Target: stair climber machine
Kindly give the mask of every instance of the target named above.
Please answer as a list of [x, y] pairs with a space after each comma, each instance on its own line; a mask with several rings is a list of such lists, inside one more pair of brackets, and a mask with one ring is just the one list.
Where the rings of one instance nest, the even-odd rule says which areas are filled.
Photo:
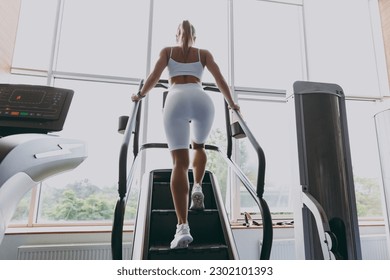
[[[189, 210], [189, 221], [194, 240], [186, 249], [170, 249], [169, 244], [175, 233], [176, 223], [176, 216], [170, 191], [170, 183], [171, 169], [162, 169], [154, 170], [144, 173], [139, 198], [131, 256], [131, 259], [157, 260], [192, 259], [204, 260], [209, 259], [235, 259], [239, 258], [230, 225], [215, 176], [212, 172], [206, 170], [202, 186], [205, 197], [205, 211], [195, 211]], [[226, 102], [224, 102], [225, 110], [227, 136], [227, 152], [223, 152], [217, 146], [205, 145], [207, 150], [219, 153], [256, 201], [262, 215], [263, 235], [260, 259], [270, 259], [273, 235], [272, 220], [269, 208], [263, 197], [264, 189], [265, 165], [265, 157], [263, 151], [252, 134], [239, 112], [233, 111], [238, 120], [238, 125], [230, 126], [230, 113]], [[134, 174], [143, 152], [150, 148], [168, 149], [167, 143], [146, 143], [139, 147], [139, 132], [142, 100], [133, 103], [130, 117], [125, 116], [120, 118], [120, 130], [125, 131], [119, 157], [119, 182], [118, 186], [119, 198], [116, 206], [111, 241], [113, 259], [119, 260], [123, 258], [123, 228], [126, 203], [134, 180]], [[242, 137], [245, 133], [257, 152], [258, 158], [258, 177], [256, 189], [235, 162], [231, 159], [232, 151], [232, 136]], [[128, 151], [132, 139], [134, 158], [129, 171], [127, 167]], [[207, 84], [203, 83], [204, 90], [219, 91], [214, 84]], [[156, 86], [167, 89], [168, 81], [160, 80]], [[190, 169], [189, 176], [191, 189], [193, 184], [193, 175]], [[140, 81], [140, 89], [144, 82]], [[168, 92], [166, 90], [164, 100]]]
[[[333, 84], [297, 81], [294, 85], [294, 92], [299, 159], [300, 179], [302, 188], [301, 199], [302, 213], [296, 220], [302, 220], [304, 252], [306, 259], [314, 260], [323, 259], [362, 259], [361, 251], [351, 159], [347, 123], [345, 97], [341, 87]], [[295, 223], [296, 228], [299, 223]]]
[[74, 92], [71, 90], [44, 86], [0, 84], [0, 244], [4, 236], [5, 231], [18, 203], [27, 192], [43, 180], [53, 175], [76, 168], [87, 157], [85, 144], [79, 140], [67, 139], [53, 135], [47, 133], [62, 130], [71, 102]]

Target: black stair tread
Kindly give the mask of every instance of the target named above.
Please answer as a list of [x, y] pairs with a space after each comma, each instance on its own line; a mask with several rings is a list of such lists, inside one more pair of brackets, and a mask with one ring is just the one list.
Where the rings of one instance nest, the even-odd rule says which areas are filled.
[[[156, 182], [152, 183], [156, 186], [157, 185], [164, 185], [169, 186], [170, 184], [170, 182], [168, 181], [158, 181], [160, 182]], [[202, 186], [205, 185], [211, 185], [211, 183], [209, 182], [202, 182]], [[190, 185], [191, 186], [194, 184], [191, 182]]]
[[[169, 182], [170, 180], [172, 169], [158, 169], [153, 171], [153, 181], [156, 182]], [[205, 173], [203, 180], [203, 184], [204, 183], [210, 182], [210, 173], [212, 173], [208, 170], [206, 170]], [[193, 180], [193, 172], [191, 168], [188, 173], [189, 180], [192, 184]]]
[[[191, 233], [194, 238], [193, 244], [216, 243], [224, 243], [223, 231], [220, 223], [219, 212], [215, 209], [206, 209], [202, 211], [197, 211], [189, 210], [188, 217]], [[151, 218], [150, 237], [149, 241], [151, 246], [162, 245], [168, 246], [172, 239], [175, 233], [177, 220], [175, 210], [171, 209], [166, 209], [162, 210], [151, 210]]]
[[[170, 182], [154, 182], [152, 189], [152, 202], [151, 209], [173, 209], [174, 207], [172, 196], [170, 188]], [[204, 203], [206, 208], [210, 208], [215, 209], [217, 208], [213, 190], [211, 182], [203, 182], [202, 186], [204, 197]], [[189, 201], [191, 201], [191, 193], [193, 185], [194, 184], [190, 184], [189, 197]]]
[[[152, 183], [155, 185], [170, 185], [170, 181], [156, 181]], [[202, 181], [202, 185], [211, 185], [211, 182], [206, 181]], [[192, 186], [193, 184], [193, 182], [188, 183]]]
[[[214, 213], [218, 213], [218, 210], [216, 209], [211, 209], [197, 210], [193, 210], [189, 209], [188, 212], [190, 214], [205, 214], [205, 215]], [[152, 209], [152, 214], [163, 214], [161, 215], [168, 214], [175, 214], [175, 210], [173, 209]]]
[[218, 244], [214, 243], [216, 244], [199, 244], [193, 245], [191, 244], [187, 247], [189, 248], [177, 249], [170, 249], [170, 247], [168, 246], [158, 245], [160, 246], [150, 246], [149, 252], [150, 251], [170, 251], [175, 250], [173, 251], [180, 250], [188, 250], [192, 251], [201, 250], [216, 250], [227, 249], [228, 247], [227, 245], [223, 244]]
[[151, 260], [213, 260], [224, 260], [229, 259], [228, 246], [224, 245], [213, 244], [209, 246], [195, 246], [191, 245], [187, 248], [177, 249], [171, 249], [167, 246], [163, 247], [150, 247], [148, 257]]

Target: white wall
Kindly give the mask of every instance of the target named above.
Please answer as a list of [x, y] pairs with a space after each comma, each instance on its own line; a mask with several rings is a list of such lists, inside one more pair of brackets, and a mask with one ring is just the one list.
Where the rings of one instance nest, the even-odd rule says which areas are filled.
[[0, 66], [0, 72], [9, 72], [10, 70], [14, 48], [14, 44], [16, 36], [16, 31], [18, 22], [18, 18], [20, 6], [20, 0], [2, 0], [0, 3]]

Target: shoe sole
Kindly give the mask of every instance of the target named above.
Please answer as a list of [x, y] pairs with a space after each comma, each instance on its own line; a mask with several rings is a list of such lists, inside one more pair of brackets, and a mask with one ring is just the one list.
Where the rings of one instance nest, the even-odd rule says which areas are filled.
[[172, 246], [172, 243], [170, 247], [172, 249], [177, 249], [188, 248], [188, 246], [193, 240], [194, 239], [190, 236], [183, 236], [179, 241], [178, 239], [176, 246]]
[[204, 205], [204, 194], [200, 192], [198, 193], [193, 193], [191, 196], [192, 202], [190, 208], [190, 210], [204, 210], [205, 206]]

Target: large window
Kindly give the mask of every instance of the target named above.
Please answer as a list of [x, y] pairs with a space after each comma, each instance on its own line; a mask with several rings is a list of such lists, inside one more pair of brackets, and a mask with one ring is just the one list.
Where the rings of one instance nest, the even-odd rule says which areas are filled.
[[[292, 119], [291, 115], [290, 104], [285, 102], [283, 99], [278, 102], [255, 100], [248, 101], [244, 99], [240, 101], [243, 112], [258, 112], [255, 114], [245, 114], [247, 123], [259, 143], [264, 151], [266, 159], [266, 174], [264, 198], [270, 206], [270, 210], [275, 213], [292, 213], [292, 207], [290, 197], [290, 192], [294, 190], [293, 165], [294, 162], [292, 156], [295, 149], [294, 132]], [[239, 162], [242, 169], [253, 182], [254, 186], [257, 181], [257, 175], [258, 161], [256, 152], [255, 152], [246, 137], [240, 144]], [[242, 188], [240, 193], [241, 197], [241, 210], [254, 213], [258, 212], [254, 203], [249, 197], [247, 192]]]
[[310, 73], [310, 79], [340, 84], [344, 88], [346, 96], [374, 97], [378, 97], [389, 94], [387, 88], [387, 92], [381, 90], [382, 84], [387, 82], [378, 78], [382, 75], [377, 72], [380, 70], [379, 63], [376, 57], [380, 54], [378, 51], [381, 46], [375, 44], [375, 37], [380, 28], [375, 28], [380, 22], [374, 16], [374, 11], [370, 11], [369, 6], [378, 1], [356, 0], [345, 0], [341, 1], [305, 1], [305, 9], [311, 12], [305, 14], [309, 69]]
[[[118, 1], [114, 3], [107, 1], [84, 1], [80, 3], [66, 0], [58, 1], [47, 1], [41, 0], [33, 5], [27, 1], [23, 1], [13, 68], [14, 73], [27, 74], [13, 79], [23, 83], [44, 84], [73, 89], [75, 94], [63, 131], [59, 133], [62, 137], [76, 138], [86, 141], [88, 148], [88, 157], [84, 163], [74, 171], [55, 176], [43, 182], [20, 203], [14, 222], [27, 224], [36, 223], [40, 224], [88, 221], [111, 221], [117, 196], [117, 175], [119, 149], [122, 137], [116, 132], [119, 115], [129, 115], [131, 102], [130, 95], [135, 92], [138, 81], [143, 78], [163, 47], [175, 44], [175, 36], [178, 25], [183, 19], [188, 19], [195, 25], [197, 32], [197, 46], [208, 49], [214, 53], [222, 71], [226, 76], [228, 71], [228, 61], [227, 4], [226, 0], [214, 1], [196, 1]], [[161, 122], [162, 104], [162, 90], [155, 89], [151, 94], [148, 103], [149, 111], [146, 127], [148, 137], [142, 140], [149, 142], [165, 142], [165, 137]], [[153, 150], [147, 153], [146, 169], [169, 167], [172, 161], [167, 151]], [[28, 221], [28, 208], [35, 203], [30, 203], [32, 195], [40, 198], [32, 219]], [[43, 79], [39, 82], [30, 82], [29, 74], [37, 72], [30, 70], [38, 70]], [[214, 92], [210, 94], [218, 99], [216, 106], [219, 116], [223, 103]], [[204, 19], [205, 13], [208, 18], [216, 18], [212, 28]], [[153, 21], [149, 19], [150, 3], [153, 3]], [[205, 81], [212, 81], [210, 74], [205, 73]], [[28, 45], [37, 45], [34, 49], [25, 48]], [[194, 4], [195, 9], [188, 9], [188, 4]], [[216, 127], [221, 127], [220, 121], [216, 121]]]
[[36, 1], [22, 1], [21, 9], [19, 19], [18, 29], [13, 60], [12, 64], [13, 68], [32, 69], [42, 71], [48, 71], [50, 64], [54, 37], [53, 36], [56, 24], [57, 1], [45, 0], [38, 0]]
[[[196, 46], [210, 50], [240, 103], [243, 116], [266, 153], [267, 160], [265, 197], [274, 213], [292, 213], [292, 192], [296, 191], [298, 172], [292, 107], [288, 100], [294, 80], [305, 80], [309, 77], [346, 84], [346, 95], [378, 97], [372, 41], [366, 40], [370, 35], [367, 14], [360, 0], [358, 7], [365, 20], [359, 23], [359, 13], [354, 13], [352, 19], [363, 33], [348, 33], [353, 39], [351, 43], [327, 41], [315, 42], [318, 36], [332, 37], [335, 32], [321, 33], [328, 25], [315, 25], [316, 19], [313, 15], [320, 14], [318, 8], [299, 0], [270, 1], [266, 0], [180, 0], [149, 1], [143, 0], [125, 1], [92, 0], [80, 1], [56, 0], [23, 1], [12, 68], [13, 74], [5, 82], [44, 84], [73, 89], [75, 94], [64, 130], [58, 134], [64, 137], [82, 139], [88, 146], [88, 159], [76, 170], [46, 180], [26, 196], [19, 206], [14, 222], [24, 224], [90, 221], [111, 222], [117, 195], [118, 157], [122, 136], [116, 132], [118, 117], [129, 114], [131, 104], [130, 95], [137, 91], [137, 83], [147, 75], [163, 47], [174, 45], [177, 27], [182, 20], [189, 19], [196, 28]], [[374, 198], [372, 205], [380, 205], [378, 192], [380, 175], [372, 119], [375, 108], [374, 103], [350, 101], [348, 107], [351, 147], [357, 191], [357, 197], [366, 197], [369, 188]], [[240, 184], [231, 192], [227, 192], [229, 171], [211, 151], [208, 166], [217, 176], [224, 195], [228, 201], [230, 193], [240, 198], [231, 205], [237, 219], [242, 212], [259, 212]], [[163, 89], [153, 89], [147, 101], [148, 116], [142, 141], [153, 142], [166, 142], [161, 122]], [[235, 144], [235, 157], [246, 174], [255, 182], [256, 159], [248, 141], [244, 139]], [[210, 92], [216, 108], [216, 119], [209, 142], [224, 147], [226, 140], [221, 94]], [[147, 151], [146, 169], [170, 167], [171, 160], [167, 150]], [[346, 54], [341, 67], [335, 68], [335, 55], [328, 61], [328, 54]], [[360, 211], [361, 216], [382, 215], [378, 207], [371, 212]], [[215, 82], [207, 70], [203, 82]], [[29, 214], [28, 208], [35, 205], [35, 216]], [[347, 49], [354, 42], [361, 43], [357, 48]], [[352, 30], [347, 21], [342, 32]], [[355, 76], [355, 57], [360, 63]], [[333, 6], [342, 1], [331, 1]], [[161, 78], [168, 78], [166, 71]]]
[[113, 2], [109, 1], [103, 1], [87, 0], [85, 1], [64, 1], [62, 24], [61, 25], [56, 69], [59, 71], [127, 77], [142, 77], [145, 73], [147, 47], [148, 15], [149, 1], [130, 1], [122, 0]]
[[234, 61], [235, 85], [240, 86], [260, 88], [291, 89], [292, 85], [294, 81], [304, 79], [305, 68], [303, 46], [302, 6], [298, 5], [289, 5], [264, 1], [243, 0], [245, 1], [234, 1]]
[[358, 216], [361, 218], [375, 218], [382, 217], [383, 213], [381, 194], [381, 180], [380, 167], [377, 142], [375, 128], [374, 116], [380, 108], [376, 102], [366, 102], [350, 100], [346, 104], [347, 110], [348, 128], [350, 140], [351, 154], [357, 204]]

